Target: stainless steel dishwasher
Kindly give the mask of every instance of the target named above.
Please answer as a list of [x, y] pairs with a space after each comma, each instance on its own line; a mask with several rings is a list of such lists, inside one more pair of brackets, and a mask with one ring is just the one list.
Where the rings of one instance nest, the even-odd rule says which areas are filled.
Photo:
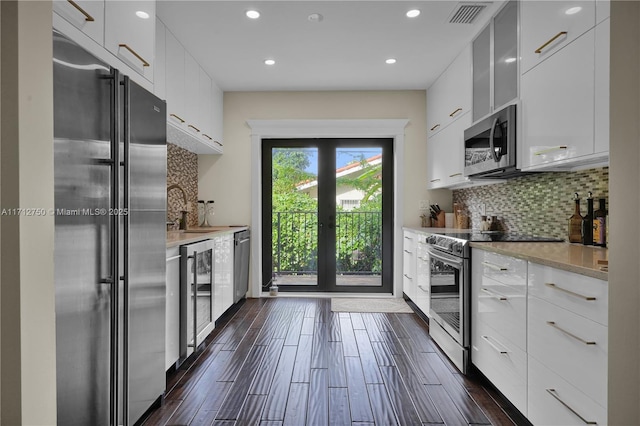
[[245, 296], [248, 291], [249, 275], [250, 249], [250, 230], [246, 230], [237, 232], [234, 235], [234, 303], [236, 303]]

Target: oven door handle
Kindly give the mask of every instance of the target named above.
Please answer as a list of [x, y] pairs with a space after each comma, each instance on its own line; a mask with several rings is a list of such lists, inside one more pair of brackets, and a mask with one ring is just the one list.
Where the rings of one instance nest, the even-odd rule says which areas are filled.
[[464, 260], [463, 258], [460, 258], [448, 255], [441, 252], [428, 248], [427, 247], [427, 251], [430, 256], [440, 260], [447, 263], [455, 265], [462, 265]]

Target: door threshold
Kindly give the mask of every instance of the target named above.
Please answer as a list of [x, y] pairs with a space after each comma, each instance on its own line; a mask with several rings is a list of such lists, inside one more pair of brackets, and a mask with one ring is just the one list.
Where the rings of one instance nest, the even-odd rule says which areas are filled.
[[321, 292], [279, 292], [277, 296], [270, 296], [270, 292], [262, 292], [260, 296], [262, 298], [290, 297], [295, 298], [313, 297], [316, 298], [387, 298], [395, 298], [394, 294], [388, 293], [353, 293]]

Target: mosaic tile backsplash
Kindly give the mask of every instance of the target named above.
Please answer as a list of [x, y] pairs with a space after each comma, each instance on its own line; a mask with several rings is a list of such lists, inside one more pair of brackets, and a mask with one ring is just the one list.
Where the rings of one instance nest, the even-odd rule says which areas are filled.
[[[187, 199], [188, 223], [189, 228], [198, 226], [197, 204], [198, 188], [198, 162], [197, 155], [168, 142], [167, 147], [167, 187], [177, 183], [184, 190]], [[182, 192], [178, 189], [173, 189], [167, 193], [167, 220], [173, 220], [181, 217], [181, 212], [184, 208], [184, 204]]]
[[453, 202], [463, 204], [471, 219], [471, 228], [480, 229], [482, 203], [485, 207], [485, 215], [498, 217], [500, 229], [509, 232], [568, 239], [568, 220], [574, 211], [573, 193], [578, 192], [581, 200], [581, 214], [585, 216], [587, 209], [587, 192], [592, 191], [594, 200], [594, 210], [598, 208], [598, 198], [607, 198], [607, 210], [609, 194], [609, 171], [607, 167], [573, 172], [549, 172], [532, 174], [508, 180], [504, 183], [453, 190]]

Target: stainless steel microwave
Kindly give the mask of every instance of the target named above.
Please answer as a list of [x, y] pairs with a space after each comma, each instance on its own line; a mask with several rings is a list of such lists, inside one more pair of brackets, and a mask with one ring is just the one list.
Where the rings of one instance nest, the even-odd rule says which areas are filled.
[[511, 177], [522, 174], [516, 167], [516, 105], [510, 105], [501, 110], [476, 123], [464, 131], [464, 156], [464, 175], [470, 178], [492, 178], [496, 179]]

